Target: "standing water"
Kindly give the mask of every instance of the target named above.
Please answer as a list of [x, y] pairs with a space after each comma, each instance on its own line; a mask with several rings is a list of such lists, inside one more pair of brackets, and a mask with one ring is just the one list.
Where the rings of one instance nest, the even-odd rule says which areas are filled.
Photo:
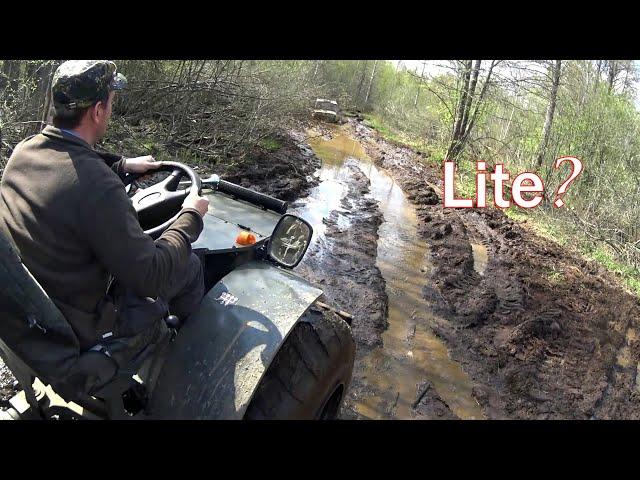
[[312, 224], [316, 233], [314, 241], [323, 242], [324, 225], [322, 221], [333, 210], [340, 208], [340, 201], [345, 191], [344, 181], [349, 174], [349, 169], [343, 166], [346, 159], [353, 158], [370, 180], [370, 195], [378, 202], [385, 219], [378, 230], [377, 265], [384, 277], [388, 299], [388, 328], [382, 335], [383, 346], [374, 349], [359, 363], [365, 366], [365, 372], [361, 372], [367, 395], [358, 399], [354, 406], [360, 415], [373, 419], [411, 419], [416, 417], [413, 405], [419, 394], [419, 386], [428, 379], [440, 397], [460, 419], [484, 419], [483, 411], [471, 394], [472, 383], [459, 364], [451, 360], [443, 343], [431, 332], [429, 325], [437, 320], [422, 296], [422, 288], [425, 282], [425, 272], [430, 268], [427, 244], [418, 237], [416, 212], [398, 185], [384, 172], [375, 167], [358, 142], [337, 130], [332, 140], [313, 138], [308, 142], [324, 163], [319, 173], [321, 182], [311, 193], [299, 213]]

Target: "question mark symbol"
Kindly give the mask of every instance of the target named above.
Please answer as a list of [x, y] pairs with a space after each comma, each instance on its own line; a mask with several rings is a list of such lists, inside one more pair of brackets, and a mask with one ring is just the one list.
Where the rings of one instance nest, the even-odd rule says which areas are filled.
[[554, 207], [560, 208], [564, 206], [565, 204], [561, 197], [565, 194], [569, 186], [582, 172], [584, 168], [582, 162], [578, 158], [571, 156], [565, 156], [557, 158], [554, 164], [554, 168], [558, 169], [562, 163], [569, 161], [572, 165], [572, 172], [569, 178], [560, 186], [556, 192], [556, 199], [554, 202]]

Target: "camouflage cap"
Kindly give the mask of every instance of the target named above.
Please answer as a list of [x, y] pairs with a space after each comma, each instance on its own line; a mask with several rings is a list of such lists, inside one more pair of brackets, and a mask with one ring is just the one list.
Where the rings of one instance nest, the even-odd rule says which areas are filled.
[[76, 109], [88, 107], [110, 91], [124, 89], [127, 84], [127, 79], [121, 74], [116, 72], [116, 66], [114, 62], [103, 60], [74, 60], [64, 62], [57, 68], [52, 81], [52, 97], [56, 113], [70, 112]]

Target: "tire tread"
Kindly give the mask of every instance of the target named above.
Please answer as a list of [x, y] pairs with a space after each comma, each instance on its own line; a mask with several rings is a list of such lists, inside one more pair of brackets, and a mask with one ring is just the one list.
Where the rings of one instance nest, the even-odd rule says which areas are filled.
[[310, 309], [300, 320], [284, 343], [261, 381], [245, 414], [245, 419], [298, 419], [313, 418], [328, 396], [337, 384], [343, 384], [345, 392], [350, 382], [355, 354], [355, 346], [350, 327], [333, 312]]

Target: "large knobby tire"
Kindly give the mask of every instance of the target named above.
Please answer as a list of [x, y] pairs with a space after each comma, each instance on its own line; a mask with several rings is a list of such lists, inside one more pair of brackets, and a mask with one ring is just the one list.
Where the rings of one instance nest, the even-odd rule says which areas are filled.
[[333, 312], [312, 307], [300, 320], [288, 337], [265, 374], [243, 418], [251, 420], [266, 419], [286, 420], [284, 419], [337, 419], [346, 392], [350, 384], [355, 356], [355, 345], [349, 324]]

